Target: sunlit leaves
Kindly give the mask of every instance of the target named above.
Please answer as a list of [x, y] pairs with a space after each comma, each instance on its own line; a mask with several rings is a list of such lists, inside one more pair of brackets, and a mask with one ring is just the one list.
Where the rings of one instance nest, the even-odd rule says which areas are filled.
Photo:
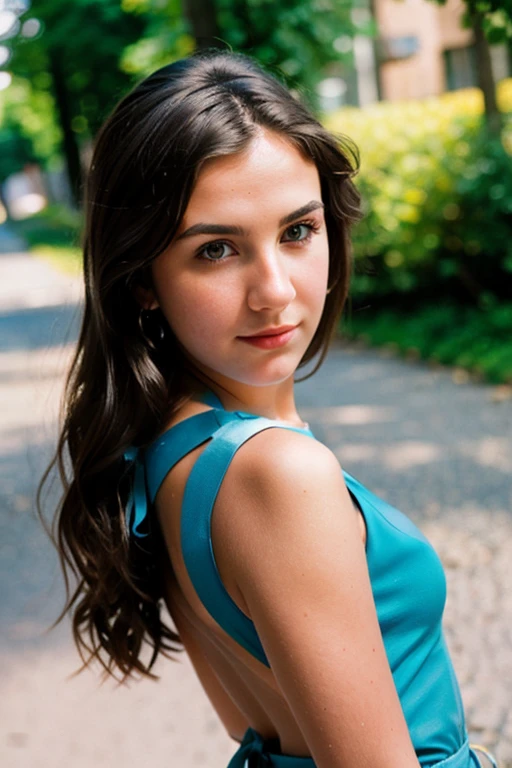
[[[356, 33], [374, 33], [374, 24], [361, 16], [354, 17], [354, 0], [288, 0], [282, 3], [271, 0], [215, 0], [216, 20], [218, 28], [220, 47], [248, 53], [265, 65], [280, 72], [292, 87], [301, 88], [314, 101], [314, 88], [329, 63], [338, 66], [342, 60], [350, 61], [352, 56], [351, 46], [344, 45], [342, 50], [334, 43], [342, 39], [349, 40]], [[142, 6], [149, 11], [146, 33], [125, 51], [122, 58], [123, 70], [132, 73], [145, 74], [164, 63], [188, 54], [194, 49], [193, 31], [183, 14], [184, 8], [180, 0], [123, 0], [123, 8], [138, 12]]]
[[[483, 101], [480, 90], [470, 89], [416, 102], [374, 104], [364, 109], [345, 108], [325, 119], [327, 126], [335, 132], [347, 134], [357, 142], [361, 152], [361, 171], [358, 183], [365, 199], [366, 217], [354, 233], [356, 263], [355, 292], [366, 295], [381, 294], [436, 284], [436, 280], [448, 280], [456, 276], [460, 259], [464, 259], [475, 278], [476, 285], [498, 284], [498, 291], [507, 289], [500, 275], [509, 274], [506, 246], [512, 239], [512, 114], [506, 122], [501, 143], [481, 136]], [[512, 113], [512, 79], [499, 83], [498, 100], [503, 113]]]
[[[481, 14], [485, 34], [490, 44], [498, 44], [504, 42], [508, 39], [512, 38], [512, 0], [464, 0], [465, 9], [463, 17], [463, 26], [468, 27], [472, 27], [472, 17], [476, 14]], [[432, 0], [439, 5], [445, 5], [448, 0]]]
[[[19, 146], [25, 146], [25, 154], [24, 158], [17, 152], [17, 160], [18, 166], [9, 172], [17, 171], [30, 159], [38, 159], [42, 164], [56, 157], [59, 148], [61, 135], [55, 119], [54, 104], [52, 95], [48, 90], [35, 88], [29, 81], [23, 78], [14, 78], [10, 87], [4, 91], [0, 92], [0, 129], [11, 131], [19, 136]], [[24, 144], [28, 140], [29, 144]]]

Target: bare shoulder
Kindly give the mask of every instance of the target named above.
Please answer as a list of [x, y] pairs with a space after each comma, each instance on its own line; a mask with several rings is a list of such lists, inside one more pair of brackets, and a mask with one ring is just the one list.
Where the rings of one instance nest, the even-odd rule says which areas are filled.
[[376, 613], [365, 550], [360, 535], [357, 516], [336, 457], [327, 447], [307, 435], [283, 429], [269, 429], [254, 436], [236, 453], [219, 494], [213, 522], [218, 534], [213, 543], [223, 567], [221, 575], [233, 580], [258, 634], [274, 675], [307, 742], [316, 765], [320, 768], [344, 768], [355, 765], [376, 768], [419, 768], [389, 667]]
[[241, 578], [260, 578], [260, 569], [269, 570], [269, 558], [261, 559], [257, 553], [273, 552], [278, 560], [284, 551], [292, 552], [292, 548], [308, 557], [313, 526], [317, 535], [323, 535], [326, 545], [339, 552], [336, 542], [348, 536], [357, 538], [362, 544], [358, 517], [347, 489], [338, 459], [329, 448], [309, 435], [284, 428], [270, 428], [258, 433], [239, 448], [228, 469], [216, 501], [212, 524], [212, 538], [221, 563], [227, 564], [225, 571]]
[[344, 485], [340, 464], [334, 453], [326, 446], [309, 435], [284, 428], [269, 428], [257, 434], [240, 448], [232, 463], [233, 470], [227, 481], [239, 490], [243, 497], [250, 497], [246, 500], [274, 502], [263, 507], [257, 504], [251, 506], [261, 509], [282, 508], [279, 502], [283, 498], [289, 499], [291, 494], [301, 494], [339, 491]]

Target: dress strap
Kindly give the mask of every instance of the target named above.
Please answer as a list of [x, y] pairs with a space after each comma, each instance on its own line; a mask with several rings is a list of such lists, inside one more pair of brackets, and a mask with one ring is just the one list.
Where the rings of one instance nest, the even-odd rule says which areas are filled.
[[145, 451], [132, 446], [125, 451], [124, 458], [133, 468], [133, 477], [132, 486], [125, 509], [126, 526], [128, 534], [141, 539], [147, 535], [148, 498], [152, 505], [163, 481], [170, 470], [186, 455], [211, 437], [227, 419], [227, 413], [217, 409], [204, 412], [188, 418], [168, 430], [151, 444]]
[[231, 418], [216, 433], [214, 438], [197, 459], [189, 475], [183, 498], [181, 520], [181, 547], [185, 565], [197, 595], [209, 613], [224, 630], [250, 653], [266, 666], [270, 666], [252, 621], [240, 610], [223, 585], [216, 565], [211, 538], [211, 520], [213, 507], [225, 474], [237, 450], [254, 435], [269, 428], [278, 427], [303, 433], [307, 430], [254, 415], [237, 412], [230, 414]]
[[201, 394], [200, 401], [210, 406], [215, 409], [225, 410], [221, 402], [217, 395], [211, 390], [207, 389]]
[[169, 429], [149, 446], [145, 453], [145, 461], [148, 493], [151, 503], [153, 503], [160, 487], [166, 476], [171, 470], [182, 458], [211, 437], [218, 430], [222, 423], [215, 410], [208, 410], [186, 419]]

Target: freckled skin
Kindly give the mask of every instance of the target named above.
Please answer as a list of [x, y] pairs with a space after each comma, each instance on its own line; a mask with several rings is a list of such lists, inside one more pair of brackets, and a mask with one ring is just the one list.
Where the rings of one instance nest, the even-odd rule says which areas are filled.
[[[321, 207], [304, 217], [319, 227], [304, 245], [289, 241], [289, 225], [279, 226], [280, 219], [312, 201], [321, 201], [321, 187], [316, 167], [282, 138], [262, 130], [243, 153], [207, 161], [200, 174], [176, 238], [153, 263], [152, 272], [155, 291], [148, 307], [160, 306], [177, 338], [196, 367], [240, 402], [258, 405], [260, 411], [274, 411], [277, 418], [293, 412], [293, 375], [317, 328], [324, 307], [328, 275], [328, 241]], [[299, 324], [292, 338], [285, 346], [270, 350], [257, 348], [239, 339], [270, 327]], [[196, 235], [178, 241], [178, 236], [197, 223], [243, 227], [244, 235]], [[196, 253], [211, 242], [209, 254], [227, 253], [219, 263], [211, 264], [197, 258]]]

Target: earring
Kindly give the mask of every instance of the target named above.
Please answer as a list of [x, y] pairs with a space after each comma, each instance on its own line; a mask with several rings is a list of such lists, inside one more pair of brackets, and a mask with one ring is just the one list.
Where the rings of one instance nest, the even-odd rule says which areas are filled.
[[157, 316], [157, 310], [151, 310], [141, 309], [139, 314], [138, 323], [141, 334], [148, 346], [152, 349], [156, 349], [165, 339], [166, 333], [161, 321]]

